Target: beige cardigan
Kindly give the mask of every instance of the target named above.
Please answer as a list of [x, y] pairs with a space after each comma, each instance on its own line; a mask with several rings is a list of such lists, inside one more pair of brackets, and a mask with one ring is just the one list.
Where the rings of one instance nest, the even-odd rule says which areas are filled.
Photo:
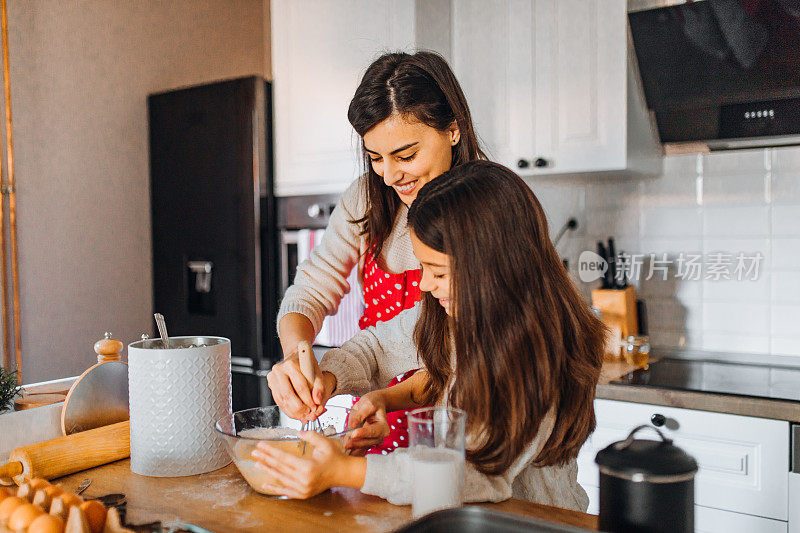
[[[335, 314], [343, 296], [353, 289], [346, 280], [355, 266], [359, 267], [359, 279], [363, 280], [363, 257], [366, 250], [366, 238], [360, 235], [360, 225], [350, 222], [364, 216], [366, 209], [365, 184], [366, 178], [362, 177], [351, 184], [341, 197], [331, 216], [321, 241], [312, 251], [309, 259], [299, 265], [294, 284], [287, 289], [279, 309], [278, 321], [288, 313], [299, 313], [309, 318], [317, 335], [320, 330], [325, 316]], [[420, 268], [419, 262], [414, 255], [407, 225], [408, 206], [401, 205], [392, 230], [385, 242], [379, 260], [379, 267], [388, 272], [398, 273]]]
[[[327, 352], [320, 363], [322, 369], [333, 373], [337, 379], [336, 394], [362, 395], [368, 391], [386, 387], [391, 379], [397, 375], [422, 366], [412, 339], [412, 333], [421, 309], [419, 304], [413, 308], [403, 311], [390, 321], [365, 329], [341, 347]], [[499, 501], [514, 497], [538, 503], [581, 511], [588, 508], [588, 497], [577, 481], [577, 463], [575, 458], [560, 466], [537, 467], [532, 463], [551, 433], [555, 420], [555, 414], [550, 412], [541, 424], [539, 432], [505, 473], [497, 476], [484, 475], [468, 464], [465, 473], [465, 501]], [[405, 448], [386, 455], [367, 455], [367, 475], [361, 492], [379, 496], [395, 504], [410, 504], [412, 491], [410, 457]]]

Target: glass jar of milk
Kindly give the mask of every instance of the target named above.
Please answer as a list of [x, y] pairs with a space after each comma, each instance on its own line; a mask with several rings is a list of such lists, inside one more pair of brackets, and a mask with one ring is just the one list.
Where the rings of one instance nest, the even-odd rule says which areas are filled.
[[412, 514], [415, 519], [436, 510], [459, 507], [463, 502], [465, 455], [465, 435], [466, 413], [458, 409], [446, 407], [429, 407], [411, 411], [408, 416], [409, 450], [411, 457], [413, 490], [412, 505]]

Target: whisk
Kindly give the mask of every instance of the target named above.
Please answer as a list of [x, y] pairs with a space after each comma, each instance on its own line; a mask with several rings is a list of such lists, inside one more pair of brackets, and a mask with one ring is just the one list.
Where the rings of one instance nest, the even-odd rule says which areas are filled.
[[[308, 341], [301, 341], [298, 345], [298, 352], [301, 371], [311, 387], [313, 387], [314, 379], [314, 366], [315, 362], [313, 352]], [[322, 432], [322, 426], [318, 419], [309, 422], [303, 423], [301, 430], [306, 431]], [[302, 440], [302, 452], [304, 455], [306, 443]]]

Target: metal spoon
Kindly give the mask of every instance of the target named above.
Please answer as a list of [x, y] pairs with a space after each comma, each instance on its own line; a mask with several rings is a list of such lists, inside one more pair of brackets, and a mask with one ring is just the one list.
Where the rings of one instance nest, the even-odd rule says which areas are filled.
[[92, 481], [90, 478], [87, 478], [82, 481], [79, 485], [75, 492], [75, 494], [79, 495], [81, 494], [91, 485]]
[[168, 335], [164, 317], [161, 313], [155, 313], [154, 315], [156, 323], [159, 333], [161, 337], [163, 346], [167, 349], [171, 348]]

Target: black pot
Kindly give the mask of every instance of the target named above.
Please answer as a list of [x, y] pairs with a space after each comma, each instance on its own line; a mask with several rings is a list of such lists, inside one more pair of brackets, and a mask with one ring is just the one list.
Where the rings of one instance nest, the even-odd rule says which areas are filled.
[[[694, 478], [698, 468], [696, 461], [664, 436], [661, 431], [652, 426], [643, 425], [634, 429], [625, 440], [614, 443], [599, 452], [595, 459], [600, 471], [600, 499], [599, 530], [611, 532], [649, 532], [692, 533], [694, 529]], [[655, 429], [661, 437], [661, 441], [634, 439], [635, 434], [645, 428]]]

